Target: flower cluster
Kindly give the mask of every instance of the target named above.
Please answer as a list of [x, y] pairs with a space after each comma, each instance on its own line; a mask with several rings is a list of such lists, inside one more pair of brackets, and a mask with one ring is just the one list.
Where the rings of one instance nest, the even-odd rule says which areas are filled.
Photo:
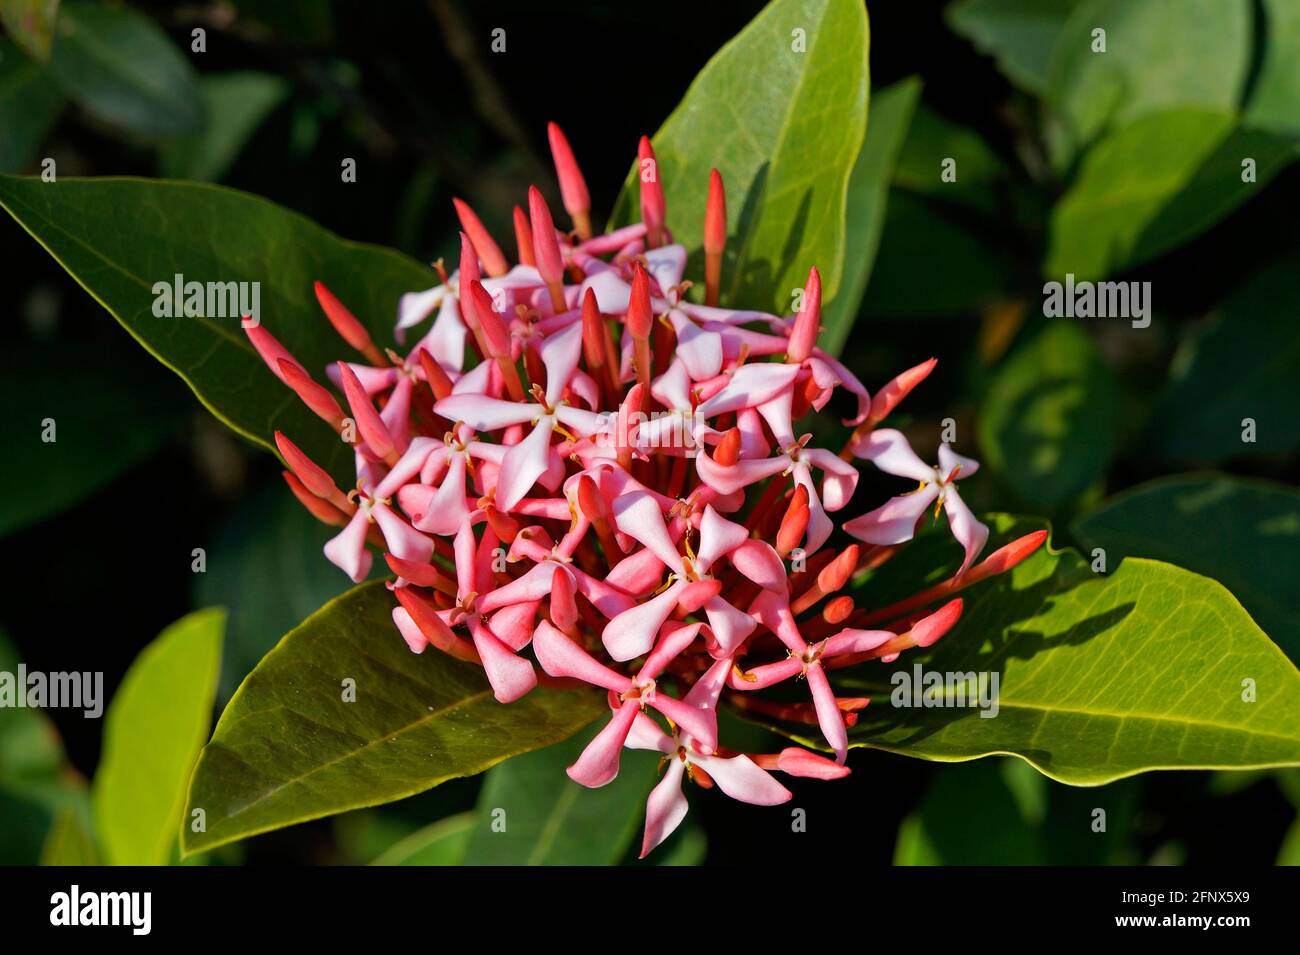
[[[941, 445], [935, 467], [918, 458], [901, 432], [878, 426], [935, 365], [933, 359], [907, 370], [872, 395], [841, 362], [816, 346], [821, 308], [820, 276], [813, 267], [796, 314], [788, 317], [718, 306], [727, 226], [722, 178], [713, 170], [704, 217], [704, 295], [688, 295], [687, 249], [672, 241], [652, 146], [644, 137], [639, 147], [640, 223], [593, 235], [587, 186], [562, 131], [551, 124], [550, 140], [571, 232], [560, 232], [536, 187], [514, 212], [518, 263], [513, 266], [468, 204], [454, 202], [462, 226], [459, 268], [433, 288], [401, 297], [395, 334], [399, 342], [437, 313], [406, 355], [378, 349], [363, 325], [322, 284], [315, 287], [323, 312], [358, 357], [324, 369], [331, 392], [260, 325], [246, 331], [271, 370], [353, 447], [356, 487], [345, 493], [285, 435], [275, 434], [291, 489], [314, 516], [343, 528], [325, 547], [325, 556], [357, 582], [368, 576], [377, 550], [393, 573], [394, 624], [413, 652], [436, 649], [482, 667], [499, 702], [518, 700], [539, 684], [605, 690], [612, 715], [568, 772], [581, 785], [600, 787], [616, 777], [623, 747], [658, 750], [668, 768], [649, 796], [642, 855], [669, 836], [687, 811], [681, 777], [753, 804], [777, 804], [792, 796], [772, 773], [826, 779], [847, 775], [848, 729], [867, 700], [836, 695], [827, 671], [930, 645], [952, 627], [961, 614], [960, 589], [1016, 564], [1042, 543], [1041, 533], [1015, 541], [976, 565], [988, 533], [963, 502], [955, 482], [976, 472], [977, 463]], [[856, 576], [890, 559], [913, 534], [932, 507], [943, 510], [965, 557], [954, 578], [887, 608], [859, 608], [843, 589]], [[721, 701], [760, 716], [818, 725], [835, 760], [795, 747], [767, 755], [728, 750], [718, 738], [717, 711]], [[920, 485], [841, 525], [850, 542], [832, 545], [836, 514], [851, 503], [859, 476], [855, 458]], [[825, 408], [838, 388], [852, 396], [851, 437], [840, 454], [812, 446], [794, 423]], [[756, 692], [788, 680], [805, 682], [811, 701], [771, 700]]]

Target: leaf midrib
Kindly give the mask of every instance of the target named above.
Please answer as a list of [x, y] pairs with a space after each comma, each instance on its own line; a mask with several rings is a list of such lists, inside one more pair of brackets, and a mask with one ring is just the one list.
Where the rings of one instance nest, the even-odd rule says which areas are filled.
[[[6, 203], [23, 207], [32, 215], [39, 218], [49, 228], [70, 240], [78, 247], [116, 272], [143, 289], [151, 290], [153, 285], [84, 242], [75, 234], [70, 232], [39, 209], [17, 197], [12, 191], [5, 194]], [[206, 316], [196, 316], [202, 325], [227, 342], [250, 353], [256, 353], [246, 340], [235, 335]], [[75, 272], [64, 265], [65, 270], [113, 315], [125, 325], [126, 319], [120, 315], [116, 309], [105, 302], [88, 287]], [[62, 259], [56, 258], [62, 264]]]
[[[1299, 743], [1300, 736], [1279, 735], [1238, 725], [1220, 723], [1214, 721], [1172, 717], [1141, 712], [1120, 713], [1083, 707], [1054, 707], [1038, 703], [998, 700], [999, 709], [1016, 709], [1047, 714], [1063, 714], [1105, 718], [1123, 723], [1127, 720], [1143, 720], [1161, 723], [1169, 723], [1180, 726], [1197, 726], [1211, 728], [1223, 731]], [[874, 684], [860, 684], [869, 694], [875, 691]], [[880, 689], [881, 696], [891, 696], [890, 690]]]
[[578, 792], [576, 784], [568, 783], [561, 790], [559, 797], [549, 813], [541, 833], [525, 863], [530, 866], [538, 865], [553, 845], [560, 830], [561, 824], [568, 816], [576, 800]]
[[[781, 154], [800, 98], [806, 78], [812, 67], [806, 66], [799, 70], [798, 78], [788, 101], [789, 107], [784, 114], [770, 155], [775, 157]], [[734, 300], [747, 262], [752, 241], [759, 229], [761, 218], [753, 217], [751, 226], [741, 238], [736, 257], [736, 267], [732, 269], [728, 300]], [[825, 20], [830, 9], [830, 0], [822, 4], [813, 43], [806, 53], [809, 63], [820, 42], [821, 36], [820, 27]], [[728, 109], [735, 115], [734, 104], [727, 100]], [[835, 282], [838, 282], [839, 263], [836, 263], [836, 273]], [[754, 138], [751, 131], [749, 137]], [[742, 129], [743, 124], [737, 124]]]

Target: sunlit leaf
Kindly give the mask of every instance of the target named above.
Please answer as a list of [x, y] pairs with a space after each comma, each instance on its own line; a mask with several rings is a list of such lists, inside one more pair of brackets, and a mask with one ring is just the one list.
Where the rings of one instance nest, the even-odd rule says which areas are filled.
[[[1231, 113], [1188, 108], [1149, 114], [1109, 134], [1087, 153], [1075, 181], [1053, 211], [1044, 276], [1061, 282], [1069, 272], [1082, 281], [1099, 279], [1149, 260], [1193, 238], [1263, 191], [1265, 184], [1297, 155], [1296, 145], [1274, 134], [1240, 126]], [[1246, 160], [1253, 162], [1253, 180], [1246, 182]]]
[[204, 811], [206, 831], [182, 830], [184, 850], [189, 853], [311, 819], [403, 798], [457, 777], [477, 774], [506, 758], [562, 740], [589, 723], [606, 708], [600, 694], [540, 688], [508, 706], [497, 703], [481, 669], [432, 650], [418, 656], [411, 653], [392, 625], [391, 612], [396, 603], [381, 581], [362, 585], [330, 602], [285, 636], [243, 683], [226, 708], [195, 769], [187, 809]]
[[93, 784], [96, 828], [107, 863], [115, 865], [160, 865], [168, 863], [174, 850], [187, 785], [199, 751], [211, 725], [213, 701], [220, 663], [225, 611], [212, 609], [194, 612], [164, 630], [132, 664], [107, 711], [102, 758]]
[[[1041, 549], [1013, 570], [968, 589], [961, 621], [926, 653], [907, 653], [893, 664], [865, 664], [836, 677], [837, 687], [873, 699], [850, 732], [850, 743], [943, 762], [958, 762], [994, 754], [1016, 754], [1053, 779], [1077, 785], [1096, 785], [1154, 769], [1252, 768], [1300, 765], [1300, 673], [1220, 583], [1178, 567], [1138, 557], [1124, 562], [1109, 575], [1096, 574], [1076, 551]], [[918, 577], [907, 568], [924, 566], [949, 575], [959, 560], [946, 533], [919, 537], [907, 563], [894, 570], [889, 563], [855, 595], [861, 605], [872, 606]], [[914, 679], [917, 667], [964, 684], [966, 674], [985, 675], [986, 699], [991, 698], [992, 676], [997, 676], [997, 714], [980, 705], [892, 705], [915, 702], [898, 673]], [[1037, 523], [993, 514], [991, 547], [1028, 533]], [[776, 726], [811, 746], [825, 746], [813, 730]], [[940, 698], [955, 704], [959, 696], [946, 690]]]
[[[723, 47], [698, 74], [682, 101], [653, 138], [674, 238], [694, 252], [700, 249], [710, 170], [718, 167], [726, 183], [729, 230], [721, 290], [721, 304], [789, 312], [794, 289], [803, 287], [812, 264], [821, 271], [825, 301], [833, 300], [845, 276], [846, 206], [849, 182], [865, 134], [868, 92], [866, 7], [856, 0], [773, 0], [744, 30]], [[625, 186], [614, 217], [620, 220], [637, 219], [636, 169]]]

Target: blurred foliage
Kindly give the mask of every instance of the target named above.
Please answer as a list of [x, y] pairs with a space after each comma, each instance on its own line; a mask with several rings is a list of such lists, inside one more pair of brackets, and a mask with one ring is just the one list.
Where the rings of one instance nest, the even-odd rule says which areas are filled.
[[[866, 286], [851, 334], [848, 298], [834, 301], [845, 360], [871, 388], [933, 353], [942, 363], [898, 421], [922, 447], [936, 443], [945, 417], [957, 422], [957, 446], [987, 464], [962, 490], [975, 506], [1040, 508], [1110, 558], [1152, 556], [1219, 580], [1273, 639], [1295, 653], [1294, 495], [1300, 472], [1293, 272], [1300, 241], [1292, 220], [1300, 194], [1300, 7], [1291, 0], [959, 0], [947, 5], [874, 3], [867, 143], [848, 179], [846, 295]], [[0, 172], [154, 176], [221, 182], [264, 196], [349, 239], [388, 244], [422, 261], [456, 254], [452, 194], [469, 199], [492, 230], [507, 236], [511, 207], [534, 180], [555, 199], [543, 123], [559, 120], [585, 166], [599, 219], [613, 208], [638, 136], [659, 128], [706, 59], [750, 20], [761, 4], [667, 4], [654, 19], [627, 5], [595, 4], [560, 17], [534, 4], [295, 2], [108, 3], [0, 0]], [[14, 227], [2, 239], [14, 319], [3, 329], [7, 396], [43, 419], [56, 383], [74, 378], [92, 397], [56, 414], [61, 438], [6, 469], [5, 557], [28, 568], [19, 605], [8, 592], [0, 620], [32, 666], [105, 669], [115, 682], [151, 633], [209, 601], [233, 605], [223, 687], [227, 694], [283, 632], [346, 582], [311, 570], [321, 533], [266, 502], [287, 502], [273, 461], [203, 423], [163, 369], [138, 367], [122, 334]], [[850, 840], [868, 862], [1292, 861], [1300, 857], [1292, 774], [1153, 774], [1086, 791], [1023, 775], [1019, 760], [947, 767], [859, 752], [850, 781], [799, 791], [810, 818], [834, 821], [783, 839], [747, 809], [693, 796], [691, 821], [667, 848], [697, 860], [704, 829], [710, 861], [754, 861], [758, 842], [769, 860], [839, 859]], [[25, 862], [81, 858], [93, 829], [84, 779], [95, 769], [100, 727], [64, 714], [0, 709], [0, 859]], [[466, 784], [247, 842], [251, 861], [398, 861], [462, 850], [479, 784]], [[1082, 278], [1152, 282], [1154, 317], [1148, 329], [1109, 319], [1050, 319], [1042, 315], [1042, 283]], [[76, 653], [48, 636], [43, 607], [67, 598], [69, 542], [93, 556], [80, 598], [111, 621], [112, 636]], [[266, 258], [245, 231], [200, 210], [183, 222], [157, 223], [160, 243], [207, 243], [215, 260]], [[344, 297], [375, 330], [388, 327], [392, 297], [425, 272], [404, 262], [398, 279], [369, 275]], [[634, 96], [624, 82], [563, 96], [552, 57], [578, 43], [585, 68], [603, 77], [640, 64]], [[99, 211], [98, 249], [114, 254], [119, 220], [146, 213], [138, 199]], [[200, 391], [240, 399], [252, 373], [222, 365]], [[300, 309], [302, 345], [324, 329], [302, 297], [276, 300], [277, 316]], [[188, 585], [190, 547], [210, 546], [210, 574]], [[483, 39], [497, 25], [508, 29], [508, 54], [493, 57]], [[266, 403], [246, 409], [248, 430], [269, 437]], [[357, 159], [357, 183], [339, 183], [339, 162]], [[246, 529], [261, 520], [278, 530], [259, 542]], [[1108, 810], [1106, 834], [1092, 832], [1093, 808]], [[1106, 53], [1093, 53], [1096, 29], [1105, 29]], [[136, 600], [144, 567], [154, 585]], [[885, 486], [864, 478], [863, 496]]]

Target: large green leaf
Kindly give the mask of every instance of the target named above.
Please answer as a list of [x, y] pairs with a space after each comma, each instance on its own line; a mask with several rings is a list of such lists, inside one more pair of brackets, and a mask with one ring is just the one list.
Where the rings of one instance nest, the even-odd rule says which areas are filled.
[[0, 128], [5, 132], [0, 138], [0, 172], [20, 172], [31, 161], [63, 109], [65, 99], [56, 86], [50, 82], [38, 65], [20, 54], [12, 43], [0, 39]]
[[[1287, 258], [1265, 268], [1227, 298], [1205, 326], [1186, 341], [1172, 363], [1171, 377], [1151, 417], [1149, 445], [1175, 461], [1216, 462], [1249, 455], [1286, 453], [1300, 444], [1300, 418], [1294, 411], [1300, 407], [1300, 326], [1294, 316], [1296, 258]], [[1253, 422], [1253, 442], [1242, 439], [1249, 432], [1246, 418]]]
[[1263, 60], [1253, 86], [1245, 117], [1247, 123], [1293, 135], [1300, 135], [1300, 68], [1300, 6], [1292, 0], [1262, 0], [1265, 23], [1265, 46]]
[[[1083, 280], [1095, 280], [1146, 261], [1197, 236], [1262, 190], [1265, 184], [1297, 155], [1296, 145], [1272, 133], [1240, 126], [1231, 113], [1195, 108], [1185, 108], [1150, 114], [1114, 131], [1090, 150], [1084, 160], [1078, 177], [1053, 211], [1044, 276], [1060, 281], [1068, 272]], [[1255, 162], [1255, 182], [1243, 182], [1243, 160]]]
[[[1153, 112], [1187, 105], [1230, 110], [1238, 104], [1251, 61], [1251, 0], [1086, 0], [1077, 6], [1056, 39], [1049, 62], [1048, 98], [1058, 109], [1065, 122], [1065, 156], [1074, 146], [1085, 145], [1105, 130]], [[1106, 30], [1106, 52], [1093, 52], [1093, 30]]]
[[225, 611], [210, 608], [190, 614], [164, 630], [133, 662], [107, 711], [102, 758], [94, 782], [96, 829], [109, 865], [164, 865], [172, 856], [189, 778], [210, 726], [220, 663]]
[[15, 428], [0, 484], [0, 536], [37, 522], [76, 503], [117, 478], [157, 449], [175, 428], [186, 408], [176, 402], [178, 387], [164, 372], [150, 365], [148, 358], [128, 351], [124, 357], [93, 343], [71, 343], [42, 345], [10, 344], [0, 355], [0, 378], [7, 383], [7, 415]]
[[42, 62], [49, 60], [59, 6], [59, 0], [0, 0], [0, 23], [28, 55]]
[[995, 374], [982, 407], [978, 425], [980, 446], [988, 463], [1028, 506], [1053, 513], [1061, 509], [1103, 475], [1118, 441], [1119, 404], [1116, 384], [1086, 333], [1075, 319], [1055, 318], [1010, 357]]
[[169, 178], [217, 181], [221, 178], [261, 123], [288, 96], [289, 84], [282, 77], [254, 71], [238, 71], [206, 76], [200, 79], [200, 94], [206, 106], [208, 120], [201, 131], [188, 136], [178, 137], [165, 144], [159, 155], [161, 175]]
[[[928, 652], [909, 652], [892, 664], [868, 664], [835, 678], [842, 690], [873, 698], [850, 732], [851, 743], [947, 763], [996, 754], [1017, 755], [1054, 779], [1076, 785], [1096, 785], [1153, 769], [1246, 768], [1300, 765], [1300, 673], [1221, 584], [1173, 565], [1140, 558], [1125, 561], [1108, 576], [1095, 574], [1076, 551], [1044, 548], [1009, 572], [969, 589], [961, 621]], [[998, 714], [986, 719], [976, 707], [891, 706], [895, 672], [912, 674], [918, 664], [927, 672], [998, 676]], [[920, 584], [914, 568], [928, 566], [937, 577], [954, 570], [952, 541], [939, 532], [923, 535], [856, 595], [861, 606], [877, 606], [880, 595]], [[991, 515], [991, 548], [1034, 529], [1034, 521]], [[808, 745], [825, 747], [813, 731], [785, 727], [785, 732]]]
[[150, 17], [129, 8], [82, 0], [64, 4], [58, 23], [56, 40], [48, 71], [72, 98], [94, 116], [143, 136], [165, 136], [197, 130], [203, 122], [204, 113], [192, 64]]
[[184, 378], [205, 405], [234, 430], [270, 448], [277, 428], [290, 435], [306, 452], [350, 486], [354, 479], [348, 448], [269, 371], [248, 342], [237, 318], [166, 318], [153, 315], [155, 282], [173, 282], [176, 273], [197, 282], [259, 282], [262, 323], [322, 382], [324, 366], [337, 359], [355, 357], [332, 330], [315, 301], [311, 282], [321, 280], [368, 325], [380, 346], [387, 344], [398, 298], [405, 291], [427, 288], [437, 281], [431, 271], [395, 251], [344, 241], [303, 217], [257, 197], [211, 185], [135, 179], [65, 180], [47, 184], [36, 179], [0, 177], [0, 203], [102, 304], [157, 357]]
[[960, 0], [947, 8], [946, 17], [953, 30], [969, 40], [982, 52], [993, 57], [1004, 74], [1014, 83], [1027, 91], [1041, 95], [1047, 91], [1052, 50], [1070, 15], [1081, 0]]
[[[700, 248], [710, 169], [718, 167], [726, 184], [729, 232], [721, 292], [723, 305], [789, 312], [793, 290], [803, 287], [812, 264], [821, 270], [824, 298], [829, 303], [840, 289], [845, 271], [847, 198], [850, 177], [865, 136], [868, 92], [868, 28], [865, 6], [857, 0], [773, 0], [745, 29], [722, 48], [696, 77], [684, 98], [653, 138], [674, 238], [693, 251]], [[619, 221], [636, 217], [637, 186], [633, 169], [614, 215]]]
[[920, 96], [921, 84], [919, 78], [909, 78], [878, 92], [873, 99], [866, 137], [851, 176], [847, 204], [845, 275], [840, 291], [824, 312], [819, 345], [832, 354], [839, 354], [850, 334], [872, 271], [884, 226], [891, 177]]
[[423, 791], [452, 778], [476, 774], [509, 757], [564, 739], [592, 721], [606, 706], [598, 694], [540, 688], [506, 707], [495, 700], [481, 669], [432, 650], [420, 656], [411, 654], [391, 623], [394, 601], [381, 581], [361, 585], [329, 603], [285, 636], [243, 683], [227, 707], [200, 759], [191, 784], [188, 811], [203, 809], [206, 831], [182, 830], [183, 848], [190, 853], [270, 830], [348, 810], [388, 802]]
[[1236, 596], [1265, 631], [1300, 665], [1300, 589], [1296, 585], [1296, 568], [1300, 566], [1300, 492], [1287, 486], [1218, 475], [1183, 475], [1142, 484], [1111, 499], [1076, 522], [1075, 530], [1086, 548], [1104, 547], [1108, 566], [1113, 567], [1123, 558], [1144, 557], [1170, 562], [1217, 580]]
[[612, 865], [619, 861], [636, 833], [643, 815], [644, 799], [656, 781], [655, 768], [660, 754], [626, 749], [620, 757], [620, 772], [612, 783], [597, 789], [588, 789], [570, 780], [565, 771], [601, 727], [595, 727], [562, 743], [509, 760], [493, 769], [487, 776], [477, 807], [477, 820], [465, 859], [470, 865]]

